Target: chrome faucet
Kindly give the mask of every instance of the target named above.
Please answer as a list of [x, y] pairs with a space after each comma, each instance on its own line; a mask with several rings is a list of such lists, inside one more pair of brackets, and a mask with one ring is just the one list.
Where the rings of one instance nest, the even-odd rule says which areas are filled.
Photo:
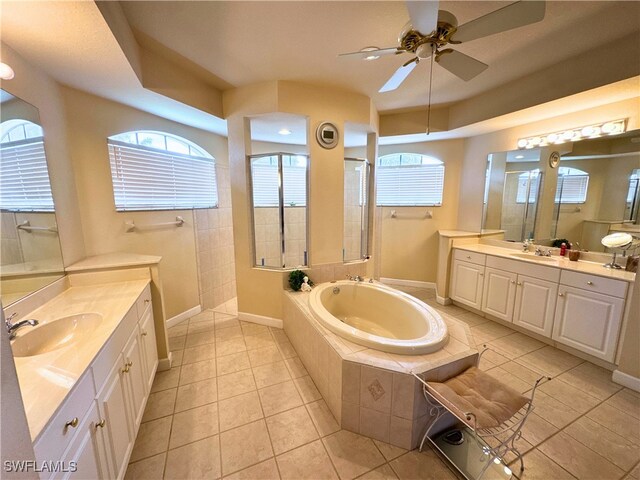
[[347, 279], [348, 279], [352, 281], [360, 282], [364, 281], [364, 278], [359, 276], [360, 275], [352, 276], [348, 274], [346, 275]]
[[6, 328], [9, 334], [9, 339], [12, 340], [14, 339], [16, 335], [15, 332], [20, 328], [27, 325], [33, 326], [37, 326], [39, 323], [39, 321], [34, 319], [25, 319], [20, 321], [15, 324], [11, 322], [13, 318], [18, 314], [14, 313], [8, 317], [5, 321]]
[[527, 253], [528, 251], [529, 253], [529, 249], [533, 244], [533, 239], [525, 239], [523, 243], [523, 252]]
[[535, 255], [538, 256], [551, 257], [551, 253], [550, 250], [542, 250], [542, 249], [538, 247], [535, 251]]

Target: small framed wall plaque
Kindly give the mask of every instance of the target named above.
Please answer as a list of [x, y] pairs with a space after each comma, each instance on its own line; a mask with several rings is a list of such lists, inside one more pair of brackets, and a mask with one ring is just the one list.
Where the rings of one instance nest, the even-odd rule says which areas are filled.
[[339, 139], [339, 133], [337, 127], [333, 124], [329, 122], [322, 122], [318, 127], [316, 131], [316, 138], [318, 142], [323, 148], [328, 149], [332, 149], [337, 146]]
[[555, 151], [550, 154], [548, 162], [549, 162], [549, 166], [552, 168], [556, 168], [558, 165], [560, 161], [560, 155], [558, 151]]

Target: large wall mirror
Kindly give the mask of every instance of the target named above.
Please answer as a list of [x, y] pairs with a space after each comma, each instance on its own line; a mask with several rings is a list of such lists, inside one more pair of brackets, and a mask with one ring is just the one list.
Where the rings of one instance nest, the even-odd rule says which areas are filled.
[[44, 133], [40, 123], [38, 108], [0, 89], [0, 213], [1, 217], [0, 240], [0, 293], [3, 306], [8, 305], [61, 277], [64, 273], [62, 257], [44, 147]]
[[[565, 239], [590, 251], [606, 251], [600, 241], [606, 234], [623, 231], [640, 237], [639, 204], [640, 200], [640, 129], [626, 133], [537, 149], [493, 153], [489, 155], [488, 162], [483, 215], [483, 228], [505, 230], [505, 240], [518, 241], [533, 238], [537, 243], [550, 244], [556, 239]], [[554, 150], [561, 152], [561, 160], [555, 169], [548, 166], [549, 154]]]

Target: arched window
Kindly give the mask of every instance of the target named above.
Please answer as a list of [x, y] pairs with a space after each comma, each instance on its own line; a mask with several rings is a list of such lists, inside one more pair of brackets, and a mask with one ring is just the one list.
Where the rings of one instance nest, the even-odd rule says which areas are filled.
[[108, 140], [108, 145], [116, 211], [145, 210], [169, 210], [217, 207], [218, 201], [215, 166], [215, 159], [199, 146], [183, 138], [163, 132], [145, 131], [134, 131], [111, 136]]
[[377, 206], [438, 206], [442, 204], [444, 180], [444, 165], [442, 161], [425, 155], [409, 153], [396, 153], [379, 157], [376, 170], [377, 192]]
[[576, 168], [566, 167], [558, 167], [558, 179], [555, 198], [555, 203], [583, 203], [586, 201], [589, 178], [589, 174]]
[[49, 179], [43, 140], [43, 129], [38, 125], [25, 119], [12, 119], [0, 123], [0, 168], [3, 172], [0, 185], [0, 206], [3, 210], [53, 212], [54, 206]]

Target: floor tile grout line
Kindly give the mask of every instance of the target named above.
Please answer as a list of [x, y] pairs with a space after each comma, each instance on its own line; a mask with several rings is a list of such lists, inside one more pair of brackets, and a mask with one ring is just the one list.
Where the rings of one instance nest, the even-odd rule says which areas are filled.
[[[599, 403], [595, 405], [584, 413], [563, 427], [558, 429], [558, 430], [534, 447], [537, 451], [541, 445], [547, 442], [552, 438], [563, 432], [570, 426], [577, 422], [582, 418], [587, 416], [590, 412], [596, 409], [614, 395], [613, 393], [612, 395]], [[589, 450], [606, 462], [624, 471], [621, 467], [612, 461], [606, 458], [602, 455], [594, 450], [590, 447], [568, 433], [565, 434], [570, 437]], [[610, 432], [611, 430], [605, 426], [594, 420], [592, 420], [596, 423]], [[540, 453], [544, 454], [545, 453], [540, 450]]]

